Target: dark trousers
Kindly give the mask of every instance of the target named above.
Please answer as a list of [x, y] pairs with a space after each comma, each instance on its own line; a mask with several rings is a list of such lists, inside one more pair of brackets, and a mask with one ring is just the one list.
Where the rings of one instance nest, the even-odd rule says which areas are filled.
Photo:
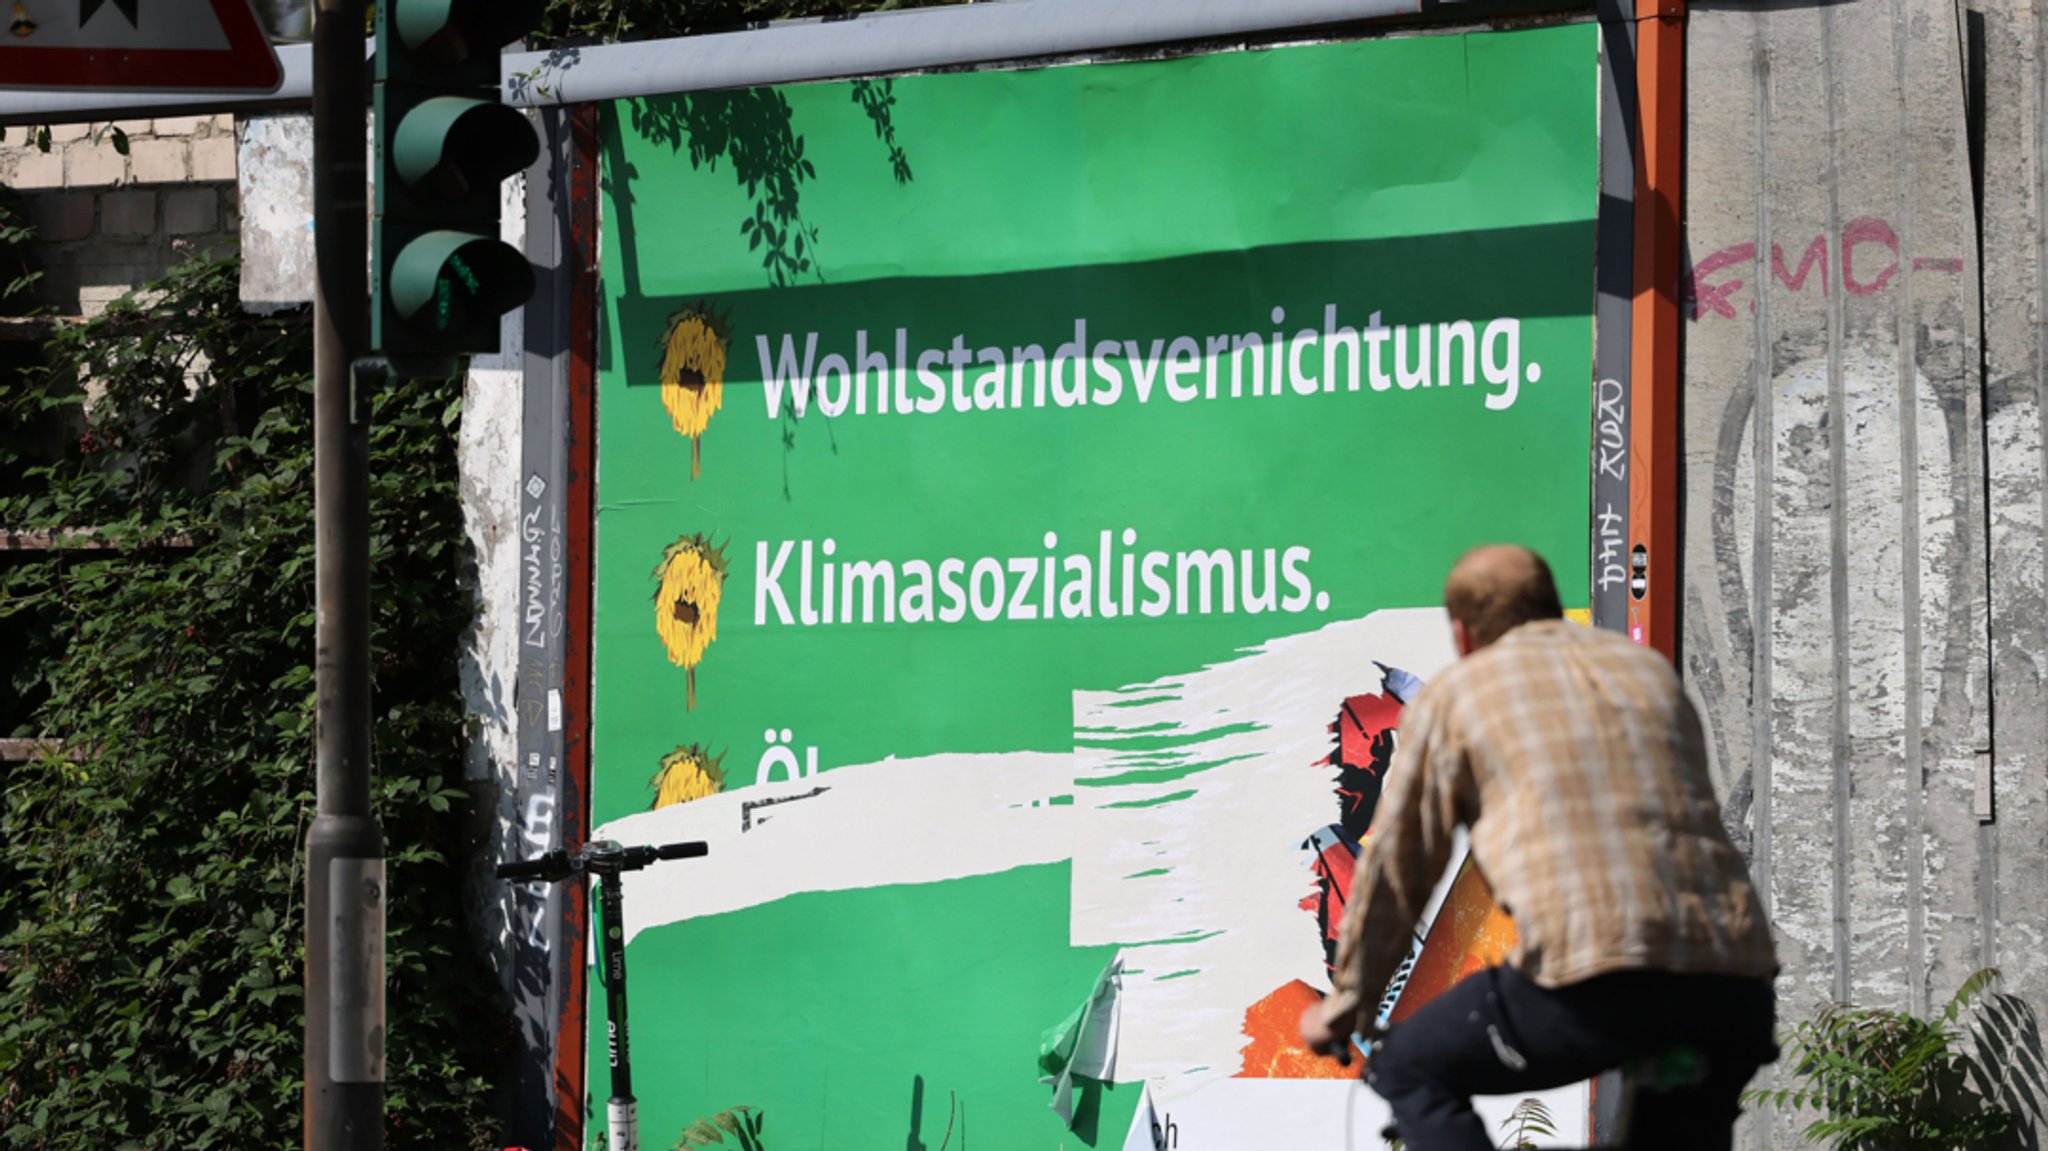
[[1742, 1091], [1759, 1066], [1774, 1059], [1774, 995], [1768, 980], [1649, 971], [1616, 972], [1557, 989], [1542, 988], [1509, 967], [1474, 974], [1423, 1007], [1385, 1038], [1368, 1065], [1368, 1082], [1390, 1104], [1400, 1135], [1413, 1151], [1492, 1151], [1496, 1143], [1470, 1105], [1472, 1095], [1516, 1095], [1564, 1086], [1684, 1044], [1706, 1057], [1703, 1081], [1663, 1092], [1637, 1091], [1625, 1146], [1663, 1151], [1727, 1150]]

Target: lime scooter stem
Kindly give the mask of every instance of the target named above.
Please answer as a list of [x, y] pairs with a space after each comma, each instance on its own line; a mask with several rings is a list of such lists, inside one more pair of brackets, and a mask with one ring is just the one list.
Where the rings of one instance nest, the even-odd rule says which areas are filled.
[[596, 879], [599, 897], [601, 952], [598, 977], [605, 988], [611, 1092], [607, 1105], [608, 1151], [639, 1151], [636, 1098], [632, 1094], [627, 1007], [627, 988], [621, 878], [624, 873], [645, 868], [658, 861], [707, 856], [709, 845], [699, 840], [656, 846], [623, 846], [612, 840], [590, 842], [575, 851], [559, 849], [537, 858], [499, 864], [495, 871], [500, 879], [553, 883], [588, 876]]

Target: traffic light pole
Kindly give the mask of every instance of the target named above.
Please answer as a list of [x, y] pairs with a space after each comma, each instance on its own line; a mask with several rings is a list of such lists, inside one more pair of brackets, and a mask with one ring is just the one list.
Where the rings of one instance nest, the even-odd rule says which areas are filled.
[[313, 38], [314, 219], [316, 249], [314, 403], [316, 552], [316, 814], [306, 841], [304, 1140], [305, 1151], [378, 1151], [384, 1144], [384, 849], [371, 807], [368, 469], [370, 380], [355, 372], [356, 360], [368, 350], [367, 94], [362, 51], [366, 0], [318, 0]]

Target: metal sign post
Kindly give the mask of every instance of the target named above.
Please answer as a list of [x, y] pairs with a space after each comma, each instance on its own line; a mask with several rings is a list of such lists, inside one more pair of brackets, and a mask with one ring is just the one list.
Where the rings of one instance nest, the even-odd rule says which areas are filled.
[[382, 377], [376, 365], [356, 362], [367, 346], [368, 312], [365, 139], [367, 95], [359, 57], [365, 0], [320, 0], [314, 31], [314, 210], [316, 245], [314, 417], [316, 517], [316, 815], [307, 838], [304, 1142], [307, 1151], [378, 1151], [383, 1145], [384, 1105], [383, 919], [387, 904], [383, 845], [371, 803], [369, 538], [368, 531], [369, 399]]
[[1637, 149], [1633, 259], [1634, 284], [1629, 411], [1628, 635], [1675, 660], [1679, 649], [1679, 572], [1680, 334], [1678, 296], [1682, 254], [1681, 194], [1684, 105], [1684, 0], [1636, 0]]

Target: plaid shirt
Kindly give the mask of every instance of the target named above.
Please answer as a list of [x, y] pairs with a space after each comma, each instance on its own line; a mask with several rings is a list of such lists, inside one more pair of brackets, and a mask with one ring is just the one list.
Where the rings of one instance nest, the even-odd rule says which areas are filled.
[[1408, 709], [1346, 913], [1328, 1018], [1338, 1033], [1365, 1032], [1378, 998], [1407, 953], [1415, 924], [1449, 861], [1455, 826], [1469, 827], [1472, 859], [1486, 877], [1497, 902], [1514, 920], [1519, 941], [1508, 961], [1541, 986], [1558, 987], [1614, 970], [1638, 968], [1769, 977], [1777, 970], [1770, 930], [1744, 861], [1725, 832], [1709, 776], [1700, 720], [1664, 658], [1617, 635], [1558, 620], [1521, 625], [1435, 678]]

